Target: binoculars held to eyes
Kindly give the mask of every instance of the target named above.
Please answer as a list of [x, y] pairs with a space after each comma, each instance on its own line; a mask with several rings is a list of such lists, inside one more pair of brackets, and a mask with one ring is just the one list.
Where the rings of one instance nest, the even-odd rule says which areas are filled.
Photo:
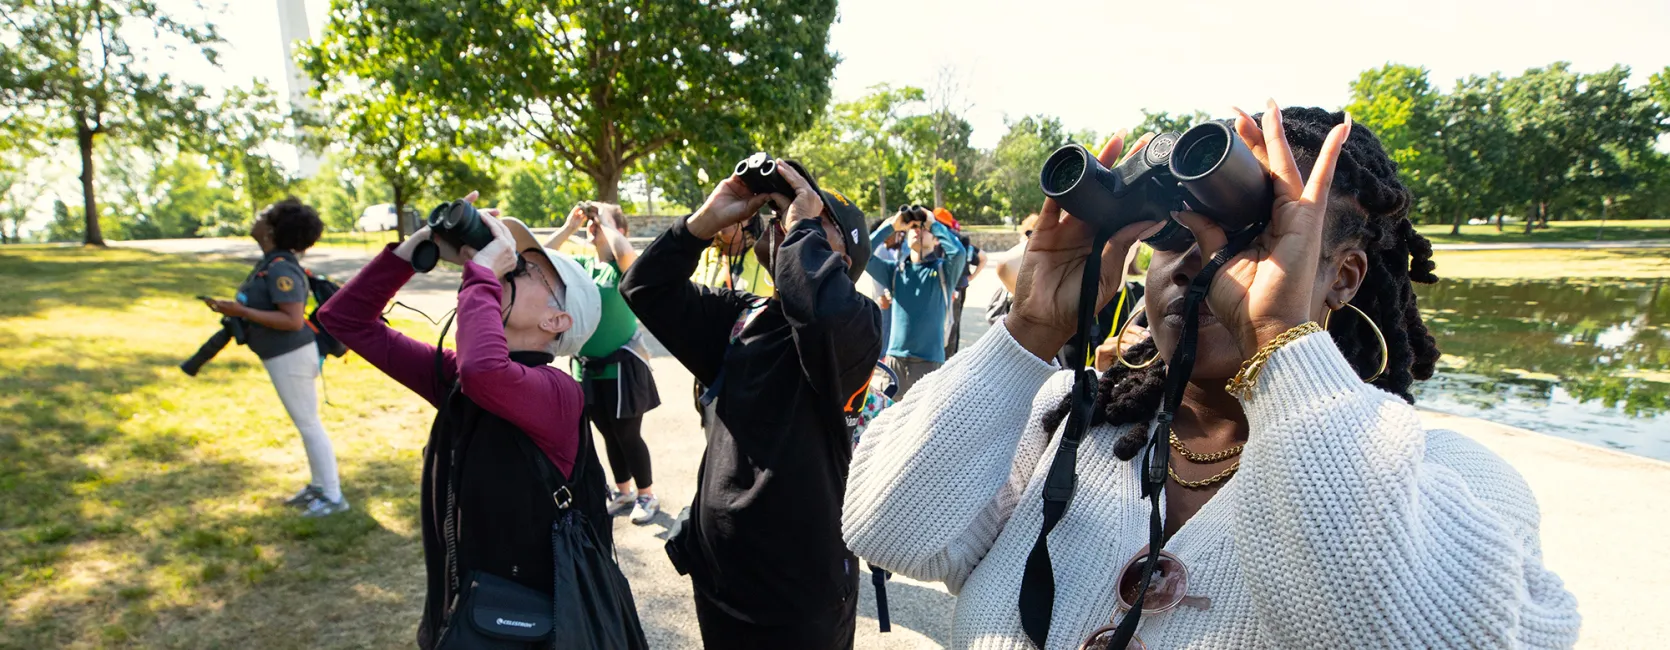
[[1109, 170], [1094, 155], [1078, 143], [1064, 146], [1052, 153], [1043, 166], [1040, 179], [1043, 192], [1067, 212], [1109, 234], [1138, 221], [1164, 221], [1165, 228], [1143, 241], [1158, 250], [1181, 251], [1194, 243], [1192, 233], [1170, 218], [1170, 212], [1188, 210], [1203, 214], [1231, 234], [1270, 219], [1274, 191], [1267, 171], [1236, 133], [1230, 119], [1201, 123], [1180, 134], [1173, 132], [1157, 135], [1141, 150]]
[[413, 250], [412, 265], [417, 271], [426, 273], [434, 268], [440, 257], [439, 247], [434, 240], [444, 241], [457, 249], [467, 246], [479, 251], [484, 248], [494, 240], [494, 235], [482, 220], [480, 212], [467, 201], [459, 200], [438, 205], [429, 214], [427, 224], [431, 231], [431, 240], [422, 242]]
[[928, 212], [924, 206], [907, 204], [901, 204], [898, 209], [898, 212], [903, 215], [904, 222], [908, 224], [919, 223], [926, 223], [928, 220]]
[[765, 152], [757, 152], [736, 165], [733, 175], [742, 180], [754, 195], [767, 194], [779, 194], [793, 198], [796, 192], [786, 179], [777, 173], [778, 161]]

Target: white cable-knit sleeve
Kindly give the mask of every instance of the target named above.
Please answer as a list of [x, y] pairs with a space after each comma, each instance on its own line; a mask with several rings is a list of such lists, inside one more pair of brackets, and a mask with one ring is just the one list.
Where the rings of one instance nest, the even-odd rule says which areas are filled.
[[1401, 647], [1564, 648], [1575, 644], [1580, 621], [1575, 599], [1541, 562], [1536, 501], [1519, 474], [1494, 454], [1449, 432], [1425, 432], [1413, 406], [1361, 382], [1325, 332], [1302, 337], [1272, 354], [1245, 406], [1251, 429], [1240, 470], [1234, 536], [1244, 580], [1274, 647]]
[[905, 399], [884, 411], [866, 430], [852, 460], [842, 517], [843, 536], [853, 552], [874, 564], [919, 580], [944, 581], [955, 594], [994, 542], [1013, 509], [1049, 439], [1028, 408], [1057, 368], [1023, 349], [1000, 323], [943, 367], [916, 382]]

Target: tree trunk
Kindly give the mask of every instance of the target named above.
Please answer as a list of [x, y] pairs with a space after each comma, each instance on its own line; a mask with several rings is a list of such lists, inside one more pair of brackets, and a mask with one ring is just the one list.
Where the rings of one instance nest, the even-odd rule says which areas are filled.
[[945, 206], [943, 195], [943, 187], [944, 181], [942, 172], [936, 160], [935, 165], [933, 179], [933, 199], [935, 208], [940, 208]]
[[1539, 205], [1539, 217], [1540, 227], [1547, 230], [1551, 211], [1547, 202], [1541, 202]]
[[397, 242], [403, 242], [407, 235], [407, 221], [405, 213], [405, 206], [406, 198], [403, 186], [399, 184], [392, 184], [392, 188], [394, 195], [394, 206], [396, 214], [396, 222]]
[[1450, 233], [1453, 236], [1457, 236], [1461, 234], [1460, 231], [1461, 226], [1464, 220], [1464, 211], [1458, 208], [1455, 212], [1452, 223], [1452, 229]]
[[619, 186], [622, 175], [622, 170], [617, 162], [605, 162], [606, 168], [598, 175], [592, 175], [596, 188], [598, 200], [608, 203], [619, 204]]
[[650, 163], [645, 165], [645, 174], [646, 202], [645, 215], [655, 215], [653, 199], [653, 193], [654, 189], [653, 180], [653, 157], [649, 157]]
[[888, 207], [886, 196], [885, 183], [885, 176], [878, 176], [877, 182], [879, 207], [879, 216], [886, 216]]
[[1524, 234], [1528, 235], [1532, 233], [1539, 216], [1539, 202], [1533, 202], [1528, 206], [1525, 218], [1525, 225]]
[[1594, 240], [1599, 241], [1603, 239], [1604, 228], [1614, 202], [1614, 197], [1609, 195], [1602, 198], [1602, 214], [1599, 226]]
[[1496, 217], [1496, 228], [1499, 233], [1503, 231], [1504, 225], [1505, 215], [1499, 211]]
[[100, 226], [95, 192], [93, 150], [95, 131], [85, 125], [85, 119], [77, 119], [77, 142], [82, 165], [81, 180], [83, 192], [85, 225], [84, 236], [84, 245], [106, 247]]

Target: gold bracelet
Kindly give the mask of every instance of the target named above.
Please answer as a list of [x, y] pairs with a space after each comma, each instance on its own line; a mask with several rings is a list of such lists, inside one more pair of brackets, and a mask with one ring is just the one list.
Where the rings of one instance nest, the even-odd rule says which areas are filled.
[[1317, 322], [1310, 321], [1289, 329], [1261, 347], [1253, 356], [1245, 361], [1240, 370], [1226, 385], [1226, 391], [1244, 400], [1249, 398], [1258, 376], [1269, 357], [1278, 349], [1294, 340], [1313, 333], [1325, 331]]

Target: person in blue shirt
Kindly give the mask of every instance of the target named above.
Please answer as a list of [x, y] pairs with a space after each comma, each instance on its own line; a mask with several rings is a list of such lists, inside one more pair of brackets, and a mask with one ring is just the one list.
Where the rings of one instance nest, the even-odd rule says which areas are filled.
[[967, 252], [950, 228], [932, 219], [926, 210], [912, 207], [895, 215], [891, 221], [870, 234], [870, 243], [873, 249], [881, 248], [895, 232], [904, 232], [905, 241], [896, 260], [891, 262], [873, 254], [865, 271], [884, 288], [892, 298], [890, 335], [888, 339], [885, 362], [898, 376], [898, 392], [894, 399], [902, 399], [916, 380], [943, 365], [954, 291], [967, 268]]

